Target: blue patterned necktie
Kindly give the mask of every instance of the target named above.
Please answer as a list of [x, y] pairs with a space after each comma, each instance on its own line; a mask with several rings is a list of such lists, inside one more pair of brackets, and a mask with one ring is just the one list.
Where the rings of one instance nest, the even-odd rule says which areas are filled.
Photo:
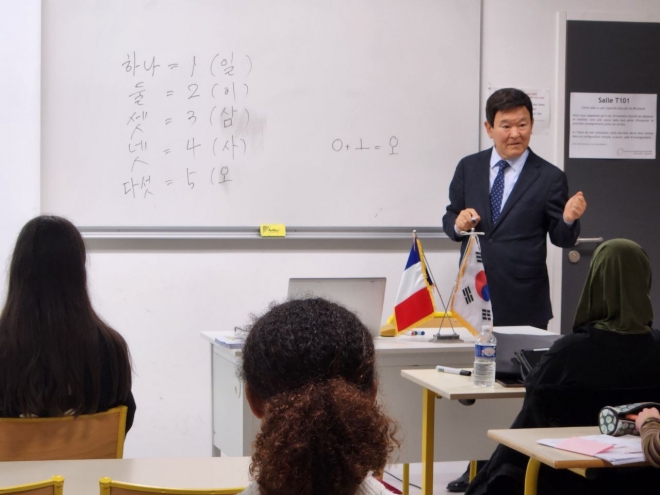
[[490, 200], [492, 221], [493, 225], [496, 223], [500, 215], [504, 189], [504, 170], [509, 165], [505, 160], [500, 160], [496, 165], [499, 169], [492, 187], [490, 194]]

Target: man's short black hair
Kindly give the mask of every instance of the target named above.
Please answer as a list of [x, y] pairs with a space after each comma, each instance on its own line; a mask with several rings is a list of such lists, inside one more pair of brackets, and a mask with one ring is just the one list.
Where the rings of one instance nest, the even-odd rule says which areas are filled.
[[486, 118], [488, 123], [493, 127], [495, 117], [498, 112], [521, 107], [525, 107], [529, 112], [532, 122], [533, 120], [533, 109], [531, 100], [528, 95], [519, 89], [511, 88], [504, 88], [496, 91], [488, 98], [486, 106]]

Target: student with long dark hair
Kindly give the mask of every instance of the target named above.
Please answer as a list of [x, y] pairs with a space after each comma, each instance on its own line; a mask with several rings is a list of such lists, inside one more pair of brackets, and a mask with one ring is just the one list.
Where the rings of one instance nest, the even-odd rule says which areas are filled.
[[350, 495], [390, 494], [369, 472], [383, 469], [391, 452], [398, 444], [394, 437], [395, 425], [378, 405], [376, 397], [375, 354], [373, 340], [367, 329], [353, 313], [338, 305], [320, 298], [289, 301], [274, 307], [254, 323], [244, 345], [242, 375], [245, 381], [247, 399], [255, 415], [262, 420], [261, 430], [256, 438], [250, 471], [257, 482], [246, 489], [245, 494]]
[[7, 299], [0, 318], [0, 416], [7, 417], [29, 416], [50, 417], [95, 413], [120, 405], [128, 405], [126, 432], [131, 428], [136, 407], [131, 391], [131, 367], [128, 347], [121, 335], [102, 321], [92, 308], [87, 289], [86, 252], [82, 237], [73, 224], [65, 219], [53, 216], [39, 216], [28, 222], [19, 234], [11, 261]]

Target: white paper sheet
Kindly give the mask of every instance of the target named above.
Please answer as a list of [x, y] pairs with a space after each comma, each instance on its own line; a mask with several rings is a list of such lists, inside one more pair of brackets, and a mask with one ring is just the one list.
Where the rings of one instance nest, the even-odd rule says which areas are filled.
[[[615, 437], [607, 435], [589, 435], [580, 437], [586, 439], [606, 443], [614, 446], [612, 449], [594, 456], [615, 465], [645, 462], [640, 436], [626, 435], [619, 437]], [[560, 443], [567, 438], [549, 438], [537, 440], [537, 443], [555, 448]]]
[[657, 94], [570, 93], [570, 115], [569, 158], [639, 159], [656, 159]]

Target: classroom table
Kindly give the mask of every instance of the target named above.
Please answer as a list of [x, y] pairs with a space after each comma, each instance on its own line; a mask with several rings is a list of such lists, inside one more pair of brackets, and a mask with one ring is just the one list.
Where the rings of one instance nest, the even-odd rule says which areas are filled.
[[[507, 428], [515, 418], [507, 417], [486, 416], [486, 420], [476, 421], [469, 417], [473, 408], [484, 408], [494, 410], [499, 406], [509, 405], [510, 401], [496, 401], [492, 399], [519, 399], [515, 404], [516, 411], [520, 409], [521, 401], [526, 392], [523, 387], [504, 387], [496, 383], [493, 387], [477, 387], [472, 384], [472, 377], [439, 372], [434, 369], [413, 369], [401, 371], [402, 377], [415, 383], [423, 388], [422, 425], [422, 495], [431, 495], [433, 488], [433, 465], [435, 445], [436, 398], [443, 398], [449, 401], [468, 400], [476, 400], [475, 405], [464, 407], [464, 413], [455, 417], [453, 421], [442, 424], [443, 429], [458, 431], [464, 436], [464, 442], [470, 444], [474, 450], [468, 459], [488, 459], [491, 449], [484, 456], [483, 447], [488, 448], [486, 433], [496, 422]], [[474, 473], [474, 464], [471, 463], [471, 478]]]
[[[440, 364], [457, 367], [472, 366], [474, 358], [474, 338], [465, 328], [455, 328], [462, 341], [454, 342], [430, 343], [429, 338], [435, 330], [425, 328], [426, 336], [376, 337], [375, 341], [379, 399], [384, 405], [387, 411], [400, 425], [399, 436], [402, 440], [402, 448], [392, 455], [392, 462], [405, 463], [420, 462], [422, 429], [419, 419], [422, 415], [422, 404], [419, 400], [419, 387], [402, 376], [401, 371], [405, 369], [433, 369]], [[215, 339], [221, 332], [204, 331], [201, 335], [210, 345], [211, 373], [212, 417], [211, 445], [212, 455], [248, 456], [252, 454], [252, 442], [260, 426], [259, 422], [252, 414], [245, 397], [243, 384], [237, 373], [240, 366], [242, 353], [240, 349], [230, 349], [218, 344]], [[503, 428], [509, 426], [520, 409], [523, 400], [518, 399], [507, 401], [482, 401], [474, 406], [466, 407], [455, 401], [445, 401], [436, 408], [436, 423], [458, 420], [457, 428], [438, 429], [435, 440], [440, 445], [451, 445], [452, 449], [436, 449], [434, 456], [434, 461], [450, 461], [488, 458], [497, 444], [487, 440], [484, 429], [480, 438], [472, 431], [471, 424], [483, 424], [491, 428]], [[530, 327], [500, 327], [495, 330], [515, 333], [547, 333]], [[450, 332], [444, 328], [443, 333]]]
[[65, 477], [64, 488], [64, 495], [93, 495], [99, 493], [99, 478], [107, 476], [114, 480], [138, 484], [172, 488], [238, 488], [247, 486], [249, 482], [248, 470], [251, 459], [247, 457], [232, 457], [225, 456], [218, 458], [156, 459], [128, 459], [6, 462], [0, 463], [0, 488], [46, 480], [56, 475]]
[[[432, 368], [441, 363], [453, 366], [470, 365], [473, 360], [474, 338], [466, 329], [457, 328], [461, 341], [450, 343], [433, 344], [428, 341], [431, 331], [425, 336], [402, 336], [394, 338], [375, 337], [377, 371], [379, 383], [378, 390], [380, 399], [385, 405], [388, 411], [400, 423], [402, 436], [407, 440], [396, 454], [397, 462], [419, 462], [420, 442], [420, 430], [418, 418], [421, 413], [421, 404], [416, 399], [417, 387], [401, 377], [400, 373], [402, 369], [415, 367]], [[215, 339], [221, 332], [202, 332], [202, 337], [210, 343], [212, 414], [212, 455], [252, 456], [252, 443], [260, 427], [260, 423], [251, 412], [244, 393], [244, 385], [238, 374], [242, 361], [242, 349], [230, 349], [218, 344]], [[438, 457], [437, 461], [452, 460]]]
[[[538, 475], [541, 462], [555, 469], [568, 469], [583, 476], [589, 477], [588, 470], [593, 469], [613, 467], [610, 463], [597, 458], [554, 448], [536, 443], [538, 439], [551, 438], [566, 438], [601, 434], [597, 426], [587, 427], [539, 428], [523, 429], [511, 429], [489, 430], [488, 437], [530, 457], [526, 473], [525, 484], [525, 495], [536, 495], [538, 484]], [[625, 466], [639, 466], [648, 465], [648, 463], [625, 464]]]

